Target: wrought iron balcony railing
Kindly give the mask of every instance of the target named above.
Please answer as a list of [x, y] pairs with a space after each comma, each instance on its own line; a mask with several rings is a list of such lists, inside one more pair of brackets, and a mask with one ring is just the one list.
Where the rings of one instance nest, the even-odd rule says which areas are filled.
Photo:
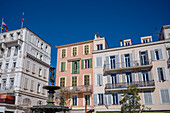
[[143, 61], [141, 60], [136, 60], [138, 61], [133, 61], [121, 62], [117, 63], [113, 62], [109, 64], [106, 64], [105, 62], [104, 69], [105, 71], [114, 70], [124, 69], [129, 68], [127, 69], [132, 68], [136, 68], [145, 67], [152, 66], [152, 60]]
[[123, 83], [111, 84], [106, 84], [105, 87], [106, 90], [113, 89], [119, 89], [126, 88], [134, 84], [137, 86], [135, 87], [142, 88], [146, 87], [144, 88], [150, 87], [154, 87], [155, 85], [155, 84], [154, 80], [150, 81], [139, 81], [127, 83]]
[[65, 90], [64, 91], [64, 92], [69, 93], [74, 93], [78, 92], [76, 93], [83, 92], [93, 92], [93, 88], [92, 85], [80, 85], [78, 86], [72, 86], [62, 87], [61, 89]]

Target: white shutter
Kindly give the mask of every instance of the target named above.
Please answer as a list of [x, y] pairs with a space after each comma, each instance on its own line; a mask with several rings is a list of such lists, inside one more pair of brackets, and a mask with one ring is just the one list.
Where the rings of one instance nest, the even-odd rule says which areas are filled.
[[167, 89], [160, 89], [161, 103], [164, 104], [170, 104], [170, 99], [169, 90]]
[[152, 95], [151, 91], [144, 91], [144, 103], [145, 105], [149, 105], [153, 104]]
[[102, 67], [102, 57], [96, 57], [96, 67]]

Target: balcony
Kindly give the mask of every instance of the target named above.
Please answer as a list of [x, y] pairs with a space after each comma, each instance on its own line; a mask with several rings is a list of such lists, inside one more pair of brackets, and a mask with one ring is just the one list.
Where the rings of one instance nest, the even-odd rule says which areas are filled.
[[0, 92], [3, 93], [13, 93], [14, 89], [14, 86], [8, 87], [2, 86], [2, 88], [0, 88]]
[[93, 92], [93, 88], [92, 85], [85, 85], [87, 86], [83, 85], [79, 85], [81, 86], [70, 86], [62, 88], [60, 88], [64, 90], [64, 92], [69, 93], [79, 93], [88, 92], [92, 93]]
[[143, 62], [139, 60], [135, 61], [129, 62], [111, 63], [113, 64], [104, 64], [104, 70], [105, 74], [109, 73], [113, 73], [123, 71], [129, 70], [144, 69], [148, 69], [152, 68], [152, 60], [145, 61]]
[[154, 89], [155, 88], [155, 84], [154, 80], [152, 81], [138, 81], [129, 83], [125, 83], [111, 84], [106, 84], [105, 87], [105, 91], [114, 91], [123, 90], [127, 90], [127, 86], [128, 87], [134, 84], [135, 84], [138, 89]]

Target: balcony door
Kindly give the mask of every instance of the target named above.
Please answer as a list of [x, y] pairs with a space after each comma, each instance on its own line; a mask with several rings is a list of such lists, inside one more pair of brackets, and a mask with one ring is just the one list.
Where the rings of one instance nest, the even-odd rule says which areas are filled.
[[149, 64], [148, 57], [148, 52], [146, 51], [142, 51], [144, 52], [139, 52], [140, 56], [140, 61], [141, 65], [148, 65]]
[[111, 76], [112, 82], [112, 84], [117, 84], [118, 82], [116, 74], [112, 74]]
[[144, 72], [142, 73], [143, 75], [143, 81], [149, 81], [149, 79], [148, 72]]
[[130, 55], [129, 54], [125, 54], [125, 65], [126, 67], [130, 67]]
[[130, 72], [128, 72], [127, 74], [126, 72], [126, 77], [127, 83], [131, 83], [132, 81], [132, 76]]
[[116, 68], [115, 61], [115, 56], [110, 56], [110, 59], [111, 69], [115, 69]]

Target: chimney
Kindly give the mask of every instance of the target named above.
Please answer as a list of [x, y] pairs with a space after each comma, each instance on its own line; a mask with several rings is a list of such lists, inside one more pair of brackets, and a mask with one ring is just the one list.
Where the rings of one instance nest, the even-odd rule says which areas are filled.
[[97, 39], [97, 34], [95, 34], [95, 39]]
[[120, 42], [120, 46], [123, 46], [122, 41], [121, 39]]
[[97, 37], [100, 38], [100, 36]]

